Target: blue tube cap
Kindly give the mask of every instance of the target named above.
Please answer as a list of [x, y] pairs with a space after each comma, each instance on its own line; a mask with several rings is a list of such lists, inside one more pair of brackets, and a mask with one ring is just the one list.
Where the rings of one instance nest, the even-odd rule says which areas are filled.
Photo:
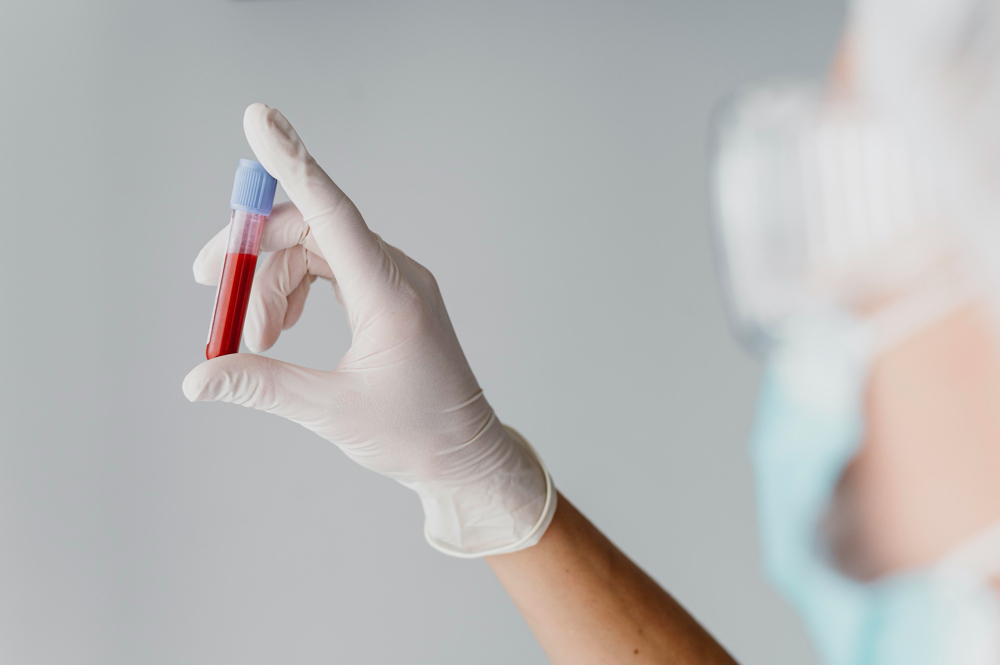
[[259, 162], [245, 159], [240, 159], [235, 178], [230, 204], [230, 208], [268, 216], [271, 212], [277, 183], [276, 179], [269, 174]]

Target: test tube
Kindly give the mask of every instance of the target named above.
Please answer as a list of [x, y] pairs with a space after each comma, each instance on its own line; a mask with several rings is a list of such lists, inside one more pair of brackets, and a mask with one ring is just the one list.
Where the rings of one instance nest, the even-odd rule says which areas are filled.
[[272, 208], [277, 181], [256, 161], [241, 159], [236, 174], [230, 205], [232, 212], [226, 252], [218, 287], [205, 356], [209, 359], [238, 352], [258, 256], [263, 226]]

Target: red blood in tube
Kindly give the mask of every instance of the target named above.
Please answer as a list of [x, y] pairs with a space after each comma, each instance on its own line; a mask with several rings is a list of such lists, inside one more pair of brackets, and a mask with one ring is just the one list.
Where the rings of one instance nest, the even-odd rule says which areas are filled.
[[206, 350], [206, 357], [210, 359], [223, 355], [238, 353], [258, 255], [243, 253], [227, 253], [221, 277], [209, 339]]

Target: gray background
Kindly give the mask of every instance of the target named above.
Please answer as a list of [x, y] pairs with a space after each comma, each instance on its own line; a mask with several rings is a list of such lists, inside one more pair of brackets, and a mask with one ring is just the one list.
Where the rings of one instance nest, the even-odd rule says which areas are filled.
[[[179, 389], [185, 373], [202, 359], [214, 292], [193, 282], [190, 267], [198, 249], [225, 221], [235, 161], [252, 156], [242, 134], [242, 108], [259, 100], [281, 109], [377, 231], [435, 271], [470, 361], [499, 414], [540, 447], [564, 493], [681, 601], [745, 663], [815, 663], [799, 621], [759, 574], [750, 472], [742, 444], [751, 419], [758, 367], [730, 340], [711, 259], [704, 178], [707, 117], [714, 102], [729, 88], [777, 73], [820, 74], [834, 49], [845, 7], [835, 0], [695, 0], [668, 2], [227, 2], [223, 0], [64, 2], [2, 0], [0, 7], [0, 190], [4, 202], [0, 296], [0, 663], [543, 663], [544, 656], [484, 562], [447, 559], [423, 544], [419, 504], [407, 490], [352, 465], [333, 447], [292, 423], [230, 405], [187, 403]], [[349, 342], [346, 326], [330, 288], [314, 288], [302, 321], [269, 353], [292, 362], [330, 368]]]

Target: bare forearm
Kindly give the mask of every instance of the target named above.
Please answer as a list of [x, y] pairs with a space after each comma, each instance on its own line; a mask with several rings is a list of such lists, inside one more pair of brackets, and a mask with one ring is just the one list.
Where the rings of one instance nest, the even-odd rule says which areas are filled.
[[731, 657], [678, 603], [599, 532], [572, 504], [560, 496], [557, 512], [543, 539], [534, 547], [513, 553], [489, 558], [489, 563], [511, 596], [553, 663], [557, 665], [573, 663], [629, 664], [648, 663], [734, 663]]

